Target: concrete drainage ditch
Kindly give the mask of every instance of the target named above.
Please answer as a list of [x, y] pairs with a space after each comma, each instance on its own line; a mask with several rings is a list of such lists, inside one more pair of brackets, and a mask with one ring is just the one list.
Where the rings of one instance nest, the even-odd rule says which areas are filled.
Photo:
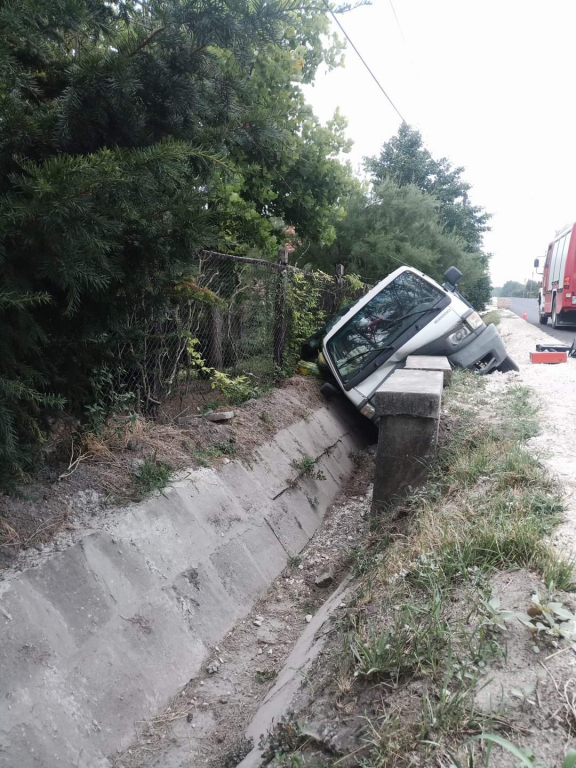
[[[230, 702], [232, 677], [220, 673], [225, 661], [218, 643], [228, 642], [224, 655], [236, 655], [236, 672], [244, 664], [242, 696], [260, 698], [251, 688], [254, 637], [240, 631], [250, 611], [290, 561], [292, 565], [320, 525], [326, 512], [354, 468], [352, 455], [367, 442], [357, 417], [336, 400], [282, 431], [258, 450], [250, 467], [233, 460], [217, 472], [206, 468], [179, 476], [162, 495], [118, 512], [103, 529], [86, 535], [63, 552], [52, 552], [39, 566], [13, 575], [0, 585], [0, 678], [0, 766], [26, 768], [112, 768], [178, 768], [208, 761], [209, 750], [192, 748], [193, 738], [181, 731], [184, 723], [197, 730], [196, 739], [226, 740], [222, 730], [246, 725], [247, 708], [239, 702], [236, 721], [217, 718], [215, 705]], [[375, 396], [381, 419], [373, 513], [382, 513], [390, 496], [425, 480], [425, 467], [435, 453], [444, 374], [438, 371], [412, 370], [395, 372]], [[305, 623], [280, 621], [269, 601], [266, 627], [262, 616], [251, 620], [261, 654], [276, 655], [281, 668], [276, 681], [257, 709], [246, 733], [254, 741], [227, 764], [251, 768], [259, 764], [258, 738], [284, 713], [323, 644], [324, 626], [344, 598], [346, 579], [323, 604], [311, 607]], [[347, 539], [359, 543], [367, 532], [358, 520], [368, 520], [370, 501], [363, 497], [358, 506], [334, 522], [355, 525]], [[258, 682], [272, 681], [278, 672], [263, 664]], [[181, 730], [168, 750], [171, 735], [163, 726], [176, 723]], [[313, 471], [303, 471], [305, 456], [314, 458]], [[284, 656], [273, 648], [283, 633]], [[201, 690], [211, 673], [212, 683]]]
[[[307, 544], [353, 467], [352, 455], [365, 441], [356, 416], [336, 401], [313, 412], [259, 448], [250, 467], [233, 460], [218, 472], [203, 468], [182, 475], [159, 496], [120, 511], [101, 530], [90, 533], [62, 552], [52, 551], [39, 566], [12, 575], [0, 585], [0, 766], [26, 768], [109, 768], [109, 756], [127, 747], [134, 738], [134, 724], [156, 715], [183, 685], [199, 673], [211, 650], [239, 619], [246, 614], [292, 558]], [[301, 475], [295, 467], [304, 455], [314, 457], [319, 477]]]

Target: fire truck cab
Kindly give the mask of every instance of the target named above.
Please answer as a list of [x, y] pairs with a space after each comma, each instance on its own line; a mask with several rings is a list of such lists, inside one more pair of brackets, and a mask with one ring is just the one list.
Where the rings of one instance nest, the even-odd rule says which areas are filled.
[[[576, 238], [575, 234], [576, 224], [570, 224], [558, 232], [553, 241], [549, 244], [546, 254], [539, 293], [539, 322], [544, 325], [551, 319], [553, 327], [557, 328], [576, 325]], [[535, 268], [539, 267], [540, 259], [535, 259], [534, 264]]]

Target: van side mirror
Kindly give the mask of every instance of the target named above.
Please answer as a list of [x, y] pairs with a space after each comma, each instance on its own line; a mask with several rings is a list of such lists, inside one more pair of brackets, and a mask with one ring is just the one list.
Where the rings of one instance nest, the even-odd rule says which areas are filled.
[[456, 267], [452, 266], [445, 271], [443, 276], [447, 283], [455, 287], [462, 276], [462, 274]]
[[539, 260], [537, 257], [534, 261], [534, 268], [536, 268], [536, 270], [539, 266]]

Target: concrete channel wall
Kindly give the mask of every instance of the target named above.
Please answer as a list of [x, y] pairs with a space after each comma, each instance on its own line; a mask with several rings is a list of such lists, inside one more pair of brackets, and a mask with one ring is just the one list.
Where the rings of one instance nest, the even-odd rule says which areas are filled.
[[[353, 469], [351, 453], [364, 443], [357, 419], [336, 402], [320, 408], [261, 446], [250, 467], [234, 460], [219, 471], [201, 468], [184, 474], [161, 495], [118, 512], [104, 530], [90, 533], [62, 552], [0, 584], [0, 767], [5, 768], [109, 768], [109, 756], [132, 742], [136, 723], [159, 712], [179, 689], [201, 669], [209, 650], [252, 606], [293, 555], [301, 550], [318, 527], [326, 510]], [[306, 454], [314, 457], [326, 479], [300, 478], [291, 463]]]

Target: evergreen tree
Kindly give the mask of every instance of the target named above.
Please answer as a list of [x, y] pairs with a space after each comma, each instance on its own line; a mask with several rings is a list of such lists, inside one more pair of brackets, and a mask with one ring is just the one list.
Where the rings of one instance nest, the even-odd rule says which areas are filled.
[[[302, 153], [317, 170], [325, 160], [326, 148], [314, 143], [321, 129], [302, 130], [310, 116], [299, 93], [298, 82], [311, 79], [319, 63], [337, 54], [337, 49], [323, 42], [329, 24], [320, 9], [291, 0], [149, 0], [145, 4], [128, 0], [0, 0], [0, 290], [4, 351], [0, 363], [0, 459], [19, 464], [18, 439], [41, 432], [37, 416], [42, 405], [58, 406], [65, 397], [71, 407], [81, 408], [86, 399], [91, 372], [109, 358], [115, 342], [133, 332], [134, 314], [166, 303], [174, 285], [193, 267], [198, 247], [276, 250], [284, 223], [297, 224], [318, 240], [328, 236], [340, 211], [332, 183], [320, 185], [306, 197], [305, 208], [286, 192], [286, 184], [297, 185], [297, 164]], [[325, 169], [344, 186], [347, 178], [333, 161]], [[255, 181], [265, 173], [267, 177], [259, 190]]]
[[460, 236], [469, 250], [476, 251], [481, 248], [483, 234], [490, 229], [488, 223], [491, 217], [482, 207], [471, 205], [469, 199], [471, 185], [463, 180], [462, 175], [465, 169], [461, 167], [454, 167], [446, 157], [436, 160], [425, 146], [420, 132], [405, 124], [401, 124], [397, 135], [384, 144], [378, 157], [366, 158], [364, 167], [371, 173], [375, 185], [388, 178], [400, 186], [412, 184], [424, 192], [435, 197], [439, 205], [439, 213], [446, 231]]

